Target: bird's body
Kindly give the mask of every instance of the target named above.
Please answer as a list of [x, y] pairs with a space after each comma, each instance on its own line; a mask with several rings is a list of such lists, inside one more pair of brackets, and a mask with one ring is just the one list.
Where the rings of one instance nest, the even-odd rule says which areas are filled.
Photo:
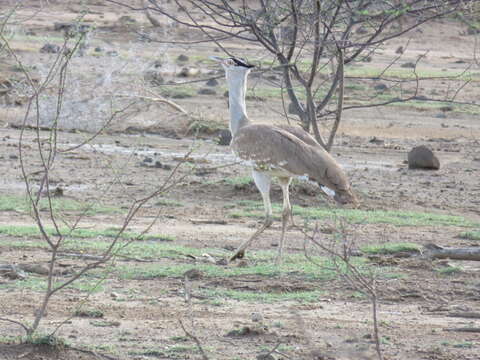
[[249, 120], [246, 111], [245, 97], [247, 76], [252, 66], [248, 65], [242, 61], [234, 58], [224, 59], [213, 57], [211, 58], [221, 63], [225, 70], [229, 89], [230, 127], [232, 134], [232, 140], [231, 147], [237, 156], [251, 165], [254, 181], [262, 196], [265, 209], [265, 220], [263, 226], [237, 249], [231, 260], [242, 257], [246, 248], [254, 240], [272, 223], [272, 210], [269, 193], [272, 177], [278, 178], [283, 194], [282, 233], [280, 241], [277, 263], [281, 260], [286, 224], [292, 213], [289, 198], [289, 185], [293, 177], [306, 177], [324, 187], [328, 188], [326, 192], [331, 192], [335, 200], [341, 203], [352, 203], [357, 204], [357, 200], [351, 189], [348, 179], [339, 165], [327, 151], [309, 134], [299, 127], [283, 125], [252, 124]]
[[300, 128], [275, 126], [260, 124], [253, 124], [242, 127], [233, 139], [231, 146], [236, 155], [242, 159], [251, 162], [255, 170], [277, 177], [306, 177], [334, 191], [339, 198], [344, 194], [348, 197], [351, 193], [350, 185], [347, 178], [334, 158], [307, 133]]

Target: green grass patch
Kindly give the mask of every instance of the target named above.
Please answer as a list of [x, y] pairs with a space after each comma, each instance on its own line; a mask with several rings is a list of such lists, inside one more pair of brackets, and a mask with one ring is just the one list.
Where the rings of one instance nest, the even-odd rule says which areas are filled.
[[445, 266], [447, 267], [443, 267], [436, 270], [439, 274], [446, 275], [452, 275], [457, 274], [462, 272], [462, 270], [460, 267], [454, 266]]
[[[106, 214], [114, 214], [124, 212], [120, 208], [100, 205], [99, 203], [90, 204], [71, 199], [63, 198], [52, 198], [52, 208], [54, 212], [63, 212], [84, 213], [85, 215]], [[14, 211], [22, 213], [28, 213], [32, 211], [31, 204], [26, 197], [6, 195], [0, 197], [0, 211]], [[42, 198], [39, 203], [39, 211], [46, 211], [50, 209], [48, 199]]]
[[280, 301], [292, 301], [308, 303], [318, 302], [319, 298], [325, 296], [325, 292], [317, 290], [309, 291], [287, 292], [280, 293], [264, 292], [253, 292], [230, 289], [221, 289], [218, 288], [214, 289], [204, 289], [202, 293], [206, 296], [216, 298], [229, 298], [234, 300], [258, 303], [258, 302], [265, 303], [274, 303]]
[[[42, 277], [30, 275], [30, 276], [23, 280], [18, 280], [14, 282], [5, 283], [0, 285], [0, 289], [5, 288], [23, 288], [32, 290], [38, 292], [42, 292], [46, 291], [47, 287], [47, 281], [46, 277]], [[103, 281], [99, 281], [99, 279], [91, 277], [90, 275], [84, 275], [83, 277], [75, 281], [66, 287], [69, 288], [78, 290], [84, 293], [96, 293], [100, 292], [104, 290]], [[61, 278], [57, 278], [54, 287], [59, 285], [63, 283], [63, 280]]]
[[470, 240], [480, 240], [480, 231], [467, 231], [465, 232], [461, 232], [459, 235], [460, 238]]
[[177, 207], [183, 207], [184, 205], [183, 203], [175, 200], [170, 199], [166, 199], [162, 198], [164, 199], [160, 199], [154, 204], [158, 206]]
[[[189, 255], [200, 256], [204, 253], [208, 252], [213, 255], [217, 254], [219, 249], [199, 249], [181, 246], [170, 243], [160, 242], [155, 241], [135, 242], [129, 243], [126, 247], [124, 242], [120, 241], [117, 249], [114, 250], [117, 255], [145, 259], [174, 258], [184, 258]], [[62, 250], [82, 252], [87, 252], [92, 254], [101, 253], [108, 249], [112, 242], [99, 239], [92, 240], [86, 239], [67, 239], [64, 244]], [[11, 239], [0, 239], [0, 246], [19, 248], [44, 248], [48, 246], [43, 240], [23, 238]]]
[[[382, 67], [380, 70], [378, 67], [368, 66], [350, 66], [345, 68], [345, 75], [351, 77], [368, 77], [366, 78], [378, 77], [381, 73], [383, 78], [413, 79], [417, 78], [412, 68], [391, 68], [384, 72]], [[459, 80], [471, 80], [476, 81], [480, 80], [480, 72], [476, 71], [469, 71], [465, 72], [462, 70], [446, 70], [446, 71], [428, 68], [420, 66], [416, 68], [416, 73], [420, 78], [424, 77], [437, 78], [456, 78]]]
[[[333, 220], [341, 218], [353, 224], [389, 224], [399, 226], [449, 226], [470, 227], [478, 225], [472, 221], [460, 216], [422, 212], [404, 211], [370, 210], [332, 208], [310, 208], [293, 206], [293, 213], [305, 219], [312, 220]], [[252, 202], [245, 205], [243, 209], [232, 211], [229, 215], [234, 218], [245, 217], [263, 217], [263, 206], [261, 202]], [[281, 213], [281, 205], [274, 203], [273, 208], [275, 212]]]
[[[115, 238], [118, 234], [119, 230], [110, 228], [110, 229], [97, 230], [93, 229], [77, 229], [71, 230], [67, 228], [61, 228], [58, 233], [55, 228], [47, 227], [46, 226], [45, 231], [49, 236], [57, 236], [61, 235], [69, 238], [83, 239], [104, 237], [111, 238]], [[0, 234], [18, 237], [40, 237], [41, 233], [37, 226], [5, 225], [0, 225]], [[126, 231], [120, 234], [120, 238], [128, 240], [136, 239], [141, 240], [174, 241], [173, 237], [165, 235], [145, 234], [141, 234], [137, 232]]]
[[51, 334], [46, 335], [44, 334], [36, 334], [38, 333], [24, 337], [24, 342], [27, 343], [35, 345], [45, 345], [53, 347], [65, 346], [67, 344], [65, 340], [61, 338]]
[[243, 186], [252, 184], [253, 186], [254, 182], [251, 176], [243, 176], [241, 177], [230, 177], [223, 180], [225, 183], [234, 186]]
[[169, 86], [163, 86], [160, 91], [163, 96], [172, 98], [177, 99], [190, 98], [196, 96], [196, 92], [194, 88], [190, 86], [182, 85], [173, 85]]
[[[157, 263], [147, 264], [125, 265], [117, 265], [113, 272], [121, 279], [151, 279], [167, 277], [178, 278], [183, 278], [186, 271], [193, 269], [200, 271], [205, 278], [225, 278], [234, 277], [257, 276], [267, 278], [276, 278], [285, 276], [297, 278], [303, 281], [326, 281], [335, 279], [340, 275], [346, 272], [345, 266], [340, 265], [338, 270], [330, 258], [316, 256], [312, 258], [314, 262], [310, 261], [302, 254], [292, 254], [284, 255], [282, 264], [278, 266], [273, 263], [276, 256], [276, 251], [259, 251], [250, 253], [249, 257], [253, 263], [249, 266], [244, 267], [230, 266], [222, 266], [211, 264], [200, 264], [194, 265], [186, 263], [175, 263], [161, 264]], [[375, 275], [381, 278], [397, 278], [401, 275], [391, 273], [388, 268], [380, 268], [374, 267], [367, 263], [364, 258], [355, 257], [351, 259], [352, 264], [358, 268], [359, 270], [368, 274], [373, 271]], [[206, 248], [202, 252], [210, 252]]]
[[79, 309], [74, 312], [74, 316], [78, 317], [87, 318], [103, 318], [104, 316], [104, 312], [98, 309]]
[[403, 252], [413, 252], [417, 253], [420, 252], [421, 248], [418, 244], [405, 242], [398, 243], [388, 243], [376, 245], [367, 245], [360, 248], [364, 253], [371, 254], [393, 254]]

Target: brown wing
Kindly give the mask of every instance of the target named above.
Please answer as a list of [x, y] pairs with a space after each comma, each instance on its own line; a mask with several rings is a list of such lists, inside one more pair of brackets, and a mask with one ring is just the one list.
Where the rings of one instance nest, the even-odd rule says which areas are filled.
[[335, 160], [320, 145], [313, 146], [303, 141], [298, 137], [279, 127], [259, 124], [242, 127], [237, 133], [232, 142], [232, 147], [237, 156], [245, 160], [254, 162], [256, 166], [261, 169], [270, 170], [280, 169], [287, 172], [293, 176], [307, 176], [311, 179], [336, 191], [349, 191], [350, 187], [348, 180], [343, 171]]
[[278, 127], [284, 130], [293, 135], [301, 140], [305, 143], [312, 146], [321, 146], [316, 140], [315, 138], [311, 136], [311, 135], [301, 128], [297, 126], [285, 125], [278, 125]]

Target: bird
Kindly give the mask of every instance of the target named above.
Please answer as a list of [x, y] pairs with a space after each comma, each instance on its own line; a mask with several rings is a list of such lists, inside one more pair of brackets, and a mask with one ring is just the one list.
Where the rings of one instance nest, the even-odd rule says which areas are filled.
[[231, 257], [230, 261], [243, 258], [247, 247], [267, 228], [273, 223], [270, 190], [272, 178], [277, 178], [282, 190], [283, 198], [282, 223], [282, 230], [277, 255], [275, 261], [277, 265], [281, 263], [282, 259], [286, 227], [289, 219], [293, 222], [292, 209], [289, 196], [289, 187], [293, 177], [306, 177], [310, 180], [318, 183], [322, 190], [341, 204], [352, 204], [357, 207], [359, 203], [346, 175], [338, 163], [310, 134], [299, 127], [289, 125], [253, 124], [247, 116], [245, 99], [246, 93], [247, 77], [254, 66], [239, 58], [232, 57], [224, 58], [212, 55], [211, 59], [218, 63], [223, 67], [228, 85], [230, 121], [229, 128], [232, 135], [231, 148], [236, 156], [252, 167], [252, 176], [256, 185], [262, 196], [265, 212], [265, 216], [262, 226], [248, 239], [242, 243]]

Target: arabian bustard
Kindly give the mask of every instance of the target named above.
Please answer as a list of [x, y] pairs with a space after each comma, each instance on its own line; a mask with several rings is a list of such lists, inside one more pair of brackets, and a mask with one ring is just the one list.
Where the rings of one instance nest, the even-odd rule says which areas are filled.
[[243, 257], [246, 248], [268, 227], [272, 224], [272, 208], [270, 198], [270, 189], [272, 176], [278, 178], [283, 194], [282, 231], [276, 261], [277, 265], [281, 260], [287, 221], [292, 218], [292, 210], [289, 198], [289, 187], [292, 177], [307, 176], [310, 180], [315, 181], [338, 202], [344, 204], [349, 203], [358, 204], [357, 200], [351, 189], [348, 179], [339, 165], [327, 151], [311, 136], [300, 128], [291, 126], [280, 126], [260, 124], [251, 124], [247, 116], [245, 98], [247, 76], [253, 66], [235, 58], [228, 58], [210, 57], [222, 65], [225, 70], [229, 91], [230, 130], [232, 134], [232, 149], [237, 156], [253, 165], [253, 179], [262, 196], [265, 210], [265, 219], [263, 224], [250, 238], [240, 245], [230, 260]]

